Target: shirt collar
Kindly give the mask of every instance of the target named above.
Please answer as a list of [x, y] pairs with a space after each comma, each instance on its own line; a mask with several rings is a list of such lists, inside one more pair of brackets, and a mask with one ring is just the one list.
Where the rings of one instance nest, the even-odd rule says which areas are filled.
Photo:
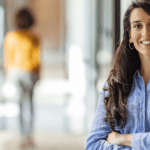
[[139, 70], [137, 70], [134, 75], [133, 78], [137, 77], [135, 76], [140, 77], [140, 75]]
[[133, 78], [137, 77], [141, 77], [139, 70], [137, 70], [134, 74]]

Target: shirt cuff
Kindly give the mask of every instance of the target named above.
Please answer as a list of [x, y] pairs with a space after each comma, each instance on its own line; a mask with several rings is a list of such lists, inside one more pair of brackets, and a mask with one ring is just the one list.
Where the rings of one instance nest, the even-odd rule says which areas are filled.
[[135, 133], [132, 135], [131, 142], [132, 150], [141, 150], [141, 133]]

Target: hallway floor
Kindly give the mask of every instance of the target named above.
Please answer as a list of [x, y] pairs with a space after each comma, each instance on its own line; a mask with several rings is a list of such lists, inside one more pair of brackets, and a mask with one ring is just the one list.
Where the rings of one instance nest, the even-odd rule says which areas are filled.
[[[34, 148], [30, 148], [22, 149], [19, 148], [20, 137], [19, 130], [19, 112], [18, 103], [16, 102], [8, 102], [4, 105], [0, 103], [0, 115], [1, 115], [5, 114], [5, 118], [0, 117], [0, 150], [84, 150], [86, 138], [87, 138], [87, 135], [73, 134], [72, 135], [70, 131], [69, 133], [70, 127], [69, 120], [66, 120], [66, 112], [65, 114], [66, 107], [68, 100], [67, 101], [68, 98], [63, 96], [63, 92], [68, 91], [68, 87], [66, 82], [57, 80], [43, 80], [39, 87], [35, 89], [34, 105], [35, 111], [35, 126], [34, 130], [35, 142], [36, 144]], [[76, 122], [77, 125], [80, 122]], [[66, 87], [66, 90], [63, 88]]]
[[34, 148], [25, 148], [23, 149], [19, 148], [20, 137], [18, 133], [10, 131], [0, 131], [0, 150], [84, 150], [85, 144], [86, 136], [81, 135], [75, 136], [76, 135], [58, 134], [53, 134], [45, 132], [36, 132], [35, 137], [35, 144], [36, 144]]

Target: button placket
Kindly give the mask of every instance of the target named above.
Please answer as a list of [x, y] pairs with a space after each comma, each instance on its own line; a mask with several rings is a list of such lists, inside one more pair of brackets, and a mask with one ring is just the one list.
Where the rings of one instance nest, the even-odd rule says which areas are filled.
[[146, 113], [145, 115], [146, 102], [146, 93], [147, 93], [145, 88], [144, 98], [143, 107], [143, 134], [145, 131], [145, 118], [146, 116], [145, 117]]
[[144, 91], [143, 98], [141, 100], [141, 111], [142, 109], [141, 114], [141, 130], [143, 133], [145, 129], [144, 124], [145, 126], [145, 93]]

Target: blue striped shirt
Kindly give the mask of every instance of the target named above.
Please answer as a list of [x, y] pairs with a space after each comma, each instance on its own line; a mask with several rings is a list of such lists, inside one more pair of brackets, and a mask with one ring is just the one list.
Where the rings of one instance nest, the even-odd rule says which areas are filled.
[[106, 123], [103, 119], [106, 115], [106, 114], [103, 101], [104, 97], [108, 95], [108, 91], [103, 91], [103, 89], [100, 93], [100, 97], [95, 115], [88, 138], [86, 142], [86, 146], [85, 150], [149, 150], [150, 148], [150, 80], [147, 84], [146, 89], [145, 86], [144, 79], [140, 75], [139, 71], [136, 71], [135, 75], [133, 77], [133, 82], [130, 94], [129, 95], [127, 103], [128, 111], [128, 115], [127, 122], [124, 128], [120, 129], [116, 127], [115, 129], [121, 133], [122, 134], [133, 134], [132, 136], [131, 143], [132, 147], [126, 146], [122, 146], [124, 145], [118, 146], [113, 144], [109, 144], [106, 140], [107, 134], [111, 132], [112, 131], [108, 123]]

